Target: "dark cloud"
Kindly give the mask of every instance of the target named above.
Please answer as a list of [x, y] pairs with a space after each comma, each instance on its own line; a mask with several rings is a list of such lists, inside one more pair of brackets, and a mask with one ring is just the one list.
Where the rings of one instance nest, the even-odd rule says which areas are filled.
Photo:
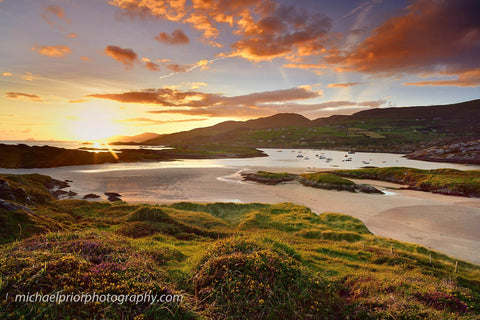
[[263, 16], [256, 20], [251, 16], [242, 17], [239, 33], [242, 39], [234, 43], [232, 46], [234, 50], [233, 55], [241, 56], [247, 59], [256, 61], [263, 60], [269, 60], [273, 58], [294, 54], [296, 56], [307, 56], [321, 53], [324, 48], [324, 44], [327, 34], [331, 28], [332, 20], [321, 13], [311, 14], [306, 9], [299, 9], [294, 6], [277, 5], [275, 3], [273, 12]]
[[276, 103], [272, 104], [259, 104], [255, 106], [247, 105], [229, 105], [219, 106], [215, 105], [206, 107], [156, 110], [149, 111], [149, 113], [156, 114], [177, 114], [193, 116], [226, 117], [240, 117], [247, 118], [252, 117], [267, 116], [279, 113], [290, 112], [300, 113], [316, 117], [343, 114], [351, 114], [363, 109], [375, 108], [387, 102], [383, 100], [377, 101], [365, 101], [361, 102], [345, 101], [331, 101], [313, 104], [284, 103], [280, 104]]
[[37, 102], [43, 102], [42, 98], [41, 97], [37, 95], [24, 93], [18, 92], [6, 92], [5, 94], [7, 98], [13, 99], [17, 99], [30, 101]]
[[[362, 109], [377, 108], [387, 103], [387, 100], [363, 101], [359, 102], [344, 100], [315, 103], [298, 103], [297, 101], [321, 97], [321, 91], [314, 91], [311, 86], [299, 87], [281, 90], [258, 92], [245, 95], [233, 96], [228, 97], [220, 94], [198, 92], [200, 91], [183, 91], [167, 88], [128, 92], [116, 94], [93, 94], [86, 97], [93, 98], [107, 99], [124, 103], [134, 103], [155, 105], [163, 108], [149, 111], [152, 114], [177, 114], [193, 116], [224, 117], [243, 117], [264, 116], [284, 112], [292, 112], [308, 114], [319, 116], [335, 114], [350, 114]], [[135, 121], [148, 122], [147, 118], [134, 118]]]
[[125, 68], [131, 68], [134, 64], [139, 62], [138, 57], [138, 55], [131, 49], [126, 49], [115, 46], [110, 45], [105, 48], [104, 51], [107, 55], [118, 61], [122, 63], [127, 67]]
[[157, 41], [168, 44], [174, 45], [183, 44], [187, 44], [189, 43], [189, 39], [181, 29], [177, 29], [173, 31], [171, 35], [167, 34], [168, 33], [163, 32], [158, 35], [154, 37]]
[[[151, 16], [172, 21], [179, 21], [190, 24], [197, 30], [201, 31], [203, 40], [214, 46], [223, 46], [212, 40], [218, 36], [222, 26], [227, 25], [234, 28], [234, 33], [241, 38], [231, 46], [234, 51], [229, 55], [238, 56], [255, 61], [264, 60], [270, 60], [277, 57], [286, 57], [290, 55], [306, 56], [322, 52], [326, 36], [331, 28], [332, 23], [331, 19], [320, 13], [314, 13], [292, 6], [288, 6], [269, 0], [265, 1], [243, 0], [192, 0], [190, 5], [183, 1], [143, 1], [121, 0], [108, 0], [109, 4], [121, 8], [124, 13], [130, 16], [146, 17]], [[182, 43], [175, 39], [188, 40], [181, 30], [177, 30], [179, 35], [162, 33], [156, 37], [157, 40], [169, 43]]]
[[417, 74], [424, 77], [433, 75], [448, 76], [458, 76], [452, 80], [435, 80], [410, 83], [412, 85], [448, 85], [471, 86], [480, 84], [480, 21], [478, 14], [480, 10], [480, 2], [476, 0], [417, 0], [408, 6], [402, 15], [390, 18], [373, 31], [373, 34], [358, 45], [352, 51], [332, 50], [326, 57], [326, 61], [340, 66], [343, 71], [356, 71], [374, 74], [387, 75], [394, 75], [404, 73]]
[[199, 91], [181, 91], [174, 89], [167, 88], [157, 89], [149, 89], [142, 91], [136, 91], [117, 94], [95, 94], [87, 96], [88, 97], [107, 99], [125, 103], [137, 103], [154, 104], [165, 107], [190, 107], [194, 108], [201, 107], [210, 107], [215, 106], [219, 107], [232, 106], [250, 106], [254, 107], [259, 104], [276, 102], [276, 103], [288, 101], [301, 100], [315, 98], [321, 96], [321, 91], [313, 91], [308, 87], [298, 87], [289, 89], [261, 92], [238, 96], [228, 97], [219, 94], [198, 92]]

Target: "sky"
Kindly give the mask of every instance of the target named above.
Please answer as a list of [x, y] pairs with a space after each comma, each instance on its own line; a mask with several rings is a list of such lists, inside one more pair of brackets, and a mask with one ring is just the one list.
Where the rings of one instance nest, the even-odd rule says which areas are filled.
[[144, 132], [167, 133], [212, 125], [225, 120], [243, 120], [287, 112], [299, 113], [311, 119], [338, 114], [351, 114], [365, 109], [457, 103], [480, 98], [480, 0], [346, 0], [338, 1], [316, 0], [268, 0], [264, 1], [242, 0], [0, 0], [0, 140], [94, 140], [116, 135], [136, 135]]

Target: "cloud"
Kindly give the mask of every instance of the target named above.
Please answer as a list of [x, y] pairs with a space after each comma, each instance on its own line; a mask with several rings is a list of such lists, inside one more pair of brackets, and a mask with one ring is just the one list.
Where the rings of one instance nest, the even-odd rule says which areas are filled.
[[160, 66], [158, 64], [148, 61], [146, 62], [145, 63], [145, 67], [150, 70], [153, 71], [160, 71]]
[[173, 31], [171, 35], [167, 34], [168, 33], [163, 32], [158, 35], [154, 37], [157, 41], [164, 43], [173, 45], [182, 44], [187, 44], [189, 43], [189, 39], [181, 29], [177, 29]]
[[96, 94], [88, 95], [87, 97], [106, 99], [112, 100], [124, 103], [137, 103], [154, 104], [165, 107], [203, 107], [216, 106], [220, 107], [233, 105], [244, 106], [255, 106], [258, 104], [273, 102], [281, 102], [316, 98], [321, 96], [321, 91], [314, 91], [307, 87], [295, 87], [295, 88], [271, 91], [260, 92], [237, 96], [227, 97], [219, 94], [198, 92], [199, 91], [182, 91], [175, 89], [168, 88], [154, 89], [149, 89], [142, 91], [135, 91], [116, 94]]
[[285, 57], [289, 55], [300, 56], [307, 56], [321, 53], [324, 49], [326, 37], [331, 28], [332, 23], [331, 19], [320, 13], [310, 14], [307, 10], [281, 4], [274, 4], [274, 10], [256, 20], [247, 14], [241, 21], [238, 33], [242, 38], [231, 46], [235, 50], [231, 55], [240, 56], [246, 59], [255, 61], [268, 60], [279, 57]]
[[149, 113], [162, 113], [211, 116], [243, 116], [271, 114], [277, 112], [296, 112], [314, 110], [319, 109], [318, 104], [310, 105], [294, 103], [291, 101], [297, 101], [317, 98], [321, 96], [323, 92], [313, 90], [311, 85], [287, 89], [252, 93], [244, 95], [232, 96], [225, 96], [221, 94], [211, 93], [205, 93], [197, 91], [181, 91], [175, 88], [147, 89], [148, 90], [127, 92], [116, 94], [94, 94], [86, 97], [93, 98], [107, 99], [123, 103], [134, 103], [155, 105], [163, 108], [160, 110], [153, 110]]
[[137, 122], [141, 124], [139, 125], [154, 125], [165, 124], [176, 123], [189, 122], [202, 121], [209, 120], [206, 118], [195, 118], [176, 120], [156, 120], [148, 118], [128, 118], [130, 119], [118, 120], [121, 122]]
[[31, 48], [33, 52], [34, 51], [38, 52], [39, 54], [54, 58], [64, 58], [65, 56], [66, 55], [71, 53], [71, 49], [67, 46], [63, 46], [59, 45], [57, 46], [40, 46], [42, 47], [35, 46]]
[[22, 80], [23, 79], [27, 81], [33, 81], [34, 79], [33, 73], [29, 72], [26, 72], [25, 75], [22, 76]]
[[69, 38], [76, 38], [78, 35], [75, 33], [68, 33], [67, 36]]
[[24, 93], [18, 92], [6, 92], [5, 94], [7, 98], [14, 99], [24, 100], [28, 101], [39, 102], [43, 102], [42, 98], [41, 97], [37, 95]]
[[203, 108], [183, 108], [171, 110], [170, 109], [149, 111], [149, 113], [156, 114], [177, 114], [195, 116], [224, 117], [240, 117], [245, 118], [267, 116], [279, 113], [292, 112], [317, 116], [326, 116], [342, 114], [351, 114], [363, 109], [375, 108], [387, 102], [381, 99], [377, 101], [365, 101], [361, 102], [345, 101], [330, 101], [321, 103], [311, 104], [285, 103], [281, 104], [273, 103], [260, 104], [255, 106], [243, 105], [212, 106]]
[[[403, 85], [416, 86], [446, 86], [469, 87], [473, 87], [480, 86], [480, 68], [471, 70], [459, 73], [454, 79], [440, 80], [433, 80], [425, 81], [411, 82], [403, 83]], [[447, 72], [443, 74], [448, 75]]]
[[480, 12], [480, 2], [476, 0], [460, 0], [456, 1], [436, 0], [416, 0], [404, 10], [402, 15], [390, 18], [374, 30], [372, 35], [359, 44], [351, 51], [344, 51], [333, 48], [325, 58], [327, 62], [338, 65], [342, 71], [356, 71], [387, 76], [405, 73], [422, 75], [426, 74], [446, 76], [459, 76], [456, 80], [422, 81], [414, 85], [459, 85], [478, 86], [478, 78], [475, 71], [480, 67], [480, 20], [477, 13]]
[[138, 57], [138, 55], [131, 49], [124, 49], [117, 46], [114, 46], [110, 45], [105, 48], [104, 51], [107, 55], [120, 62], [124, 64], [127, 69], [132, 68], [135, 63], [139, 62]]
[[[202, 32], [202, 41], [218, 48], [223, 45], [213, 40], [218, 37], [223, 26], [230, 27], [240, 39], [232, 44], [233, 51], [228, 55], [242, 57], [254, 61], [269, 60], [279, 57], [285, 57], [293, 55], [306, 56], [323, 52], [326, 38], [332, 24], [331, 19], [320, 13], [282, 4], [272, 1], [240, 0], [214, 0], [210, 1], [200, 0], [194, 0], [187, 4], [186, 0], [168, 1], [136, 0], [107, 0], [109, 4], [118, 7], [126, 16], [144, 18], [151, 17], [190, 24], [195, 29]], [[157, 40], [164, 41], [175, 39], [174, 35], [160, 34]]]
[[12, 76], [12, 73], [8, 72], [3, 72], [2, 75], [7, 77], [8, 76]]
[[345, 83], [329, 84], [328, 87], [331, 88], [342, 88], [349, 87], [357, 85], [362, 84], [362, 82], [347, 82], [349, 83]]
[[81, 60], [84, 61], [93, 61], [93, 59], [87, 56], [81, 56]]
[[54, 26], [55, 22], [55, 18], [61, 20], [65, 22], [70, 23], [70, 20], [65, 17], [65, 13], [63, 8], [59, 6], [55, 5], [50, 5], [46, 7], [45, 7], [41, 15], [40, 15], [50, 26]]
[[69, 103], [83, 103], [89, 101], [85, 99], [80, 99], [78, 100], [71, 100], [67, 102]]

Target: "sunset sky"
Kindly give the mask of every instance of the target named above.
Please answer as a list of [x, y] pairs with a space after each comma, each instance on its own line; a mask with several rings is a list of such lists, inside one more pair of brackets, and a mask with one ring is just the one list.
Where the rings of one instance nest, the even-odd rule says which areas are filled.
[[369, 108], [453, 103], [480, 98], [480, 0], [418, 0], [414, 1], [384, 0], [300, 1], [206, 0], [0, 0], [0, 140], [33, 138], [37, 140], [90, 140], [119, 134], [133, 135], [145, 132], [166, 133], [210, 125], [227, 120], [241, 120], [285, 112], [296, 112], [313, 119], [334, 114], [349, 114]]

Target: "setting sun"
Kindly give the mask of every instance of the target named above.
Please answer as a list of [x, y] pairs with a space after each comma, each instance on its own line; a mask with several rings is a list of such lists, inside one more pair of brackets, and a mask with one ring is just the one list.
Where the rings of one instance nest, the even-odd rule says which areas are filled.
[[111, 113], [108, 112], [103, 109], [93, 107], [89, 107], [80, 111], [79, 115], [73, 118], [71, 123], [72, 127], [70, 129], [76, 140], [100, 140], [118, 134], [120, 131], [120, 125], [115, 123]]

